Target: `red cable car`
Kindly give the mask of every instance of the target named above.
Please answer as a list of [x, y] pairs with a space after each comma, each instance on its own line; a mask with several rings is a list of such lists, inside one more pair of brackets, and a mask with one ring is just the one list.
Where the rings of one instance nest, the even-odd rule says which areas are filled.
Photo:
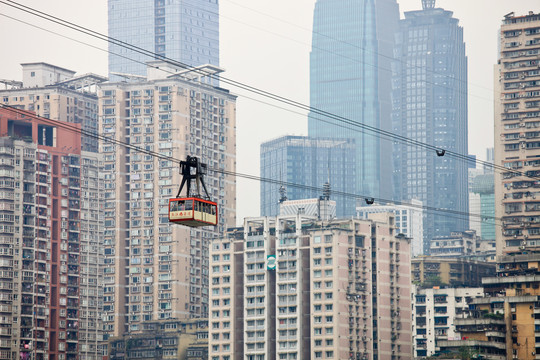
[[192, 227], [216, 225], [218, 216], [217, 211], [217, 204], [214, 202], [198, 198], [181, 198], [177, 199], [169, 199], [169, 221]]
[[[203, 177], [206, 172], [207, 165], [199, 162], [198, 158], [188, 156], [186, 161], [181, 161], [181, 172], [183, 176], [182, 182], [176, 198], [169, 200], [169, 221], [179, 224], [191, 227], [209, 226], [213, 226], [217, 225], [218, 217], [218, 212], [217, 203], [210, 200], [204, 181]], [[191, 195], [191, 181], [196, 180], [197, 191], [198, 195]], [[179, 196], [185, 184], [187, 187], [187, 197], [183, 198]], [[200, 187], [201, 183], [206, 195], [206, 199], [200, 196]], [[192, 169], [196, 170], [192, 174]]]

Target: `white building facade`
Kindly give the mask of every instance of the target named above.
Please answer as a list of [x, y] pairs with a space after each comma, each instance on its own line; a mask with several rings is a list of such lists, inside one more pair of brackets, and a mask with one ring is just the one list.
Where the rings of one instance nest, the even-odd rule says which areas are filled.
[[439, 289], [435, 287], [430, 289], [424, 289], [413, 286], [413, 294], [412, 298], [413, 306], [413, 341], [414, 357], [419, 359], [426, 358], [434, 354], [437, 349], [437, 341], [442, 340], [455, 340], [458, 335], [454, 322], [457, 316], [462, 316], [468, 309], [468, 305], [473, 298], [482, 298], [484, 293], [483, 288], [449, 288]]
[[390, 212], [394, 214], [396, 223], [395, 223], [397, 233], [401, 233], [411, 239], [411, 256], [415, 257], [423, 254], [423, 219], [424, 211], [422, 207], [422, 202], [418, 200], [411, 200], [410, 203], [414, 206], [400, 205], [374, 205], [362, 207], [357, 207], [357, 217], [361, 219], [367, 219], [369, 214]]

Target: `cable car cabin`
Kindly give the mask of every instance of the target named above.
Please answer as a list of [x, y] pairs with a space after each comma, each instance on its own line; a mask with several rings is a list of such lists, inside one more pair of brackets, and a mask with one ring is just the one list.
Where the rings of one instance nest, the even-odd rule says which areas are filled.
[[217, 203], [199, 198], [178, 198], [178, 199], [169, 199], [169, 221], [179, 224], [191, 227], [210, 226], [215, 226], [217, 223]]

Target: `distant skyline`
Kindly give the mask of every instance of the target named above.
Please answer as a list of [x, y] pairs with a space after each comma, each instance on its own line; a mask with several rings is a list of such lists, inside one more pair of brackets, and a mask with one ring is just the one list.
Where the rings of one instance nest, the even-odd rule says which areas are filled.
[[[220, 0], [220, 64], [226, 71], [225, 76], [306, 104], [309, 104], [309, 57], [314, 0], [257, 2], [246, 0]], [[452, 11], [463, 27], [469, 63], [469, 152], [481, 159], [485, 159], [485, 148], [493, 146], [493, 76], [497, 55], [498, 32], [503, 16], [508, 13], [525, 14], [529, 11], [540, 12], [538, 0], [522, 0], [518, 2], [503, 0], [438, 0], [437, 6]], [[107, 53], [60, 37], [4, 17], [0, 15], [0, 32], [12, 35], [0, 37], [0, 46], [5, 50], [0, 61], [0, 79], [21, 79], [21, 62], [43, 61], [74, 70], [80, 74], [90, 72], [107, 75]], [[288, 134], [307, 135], [307, 112], [293, 108], [299, 115], [256, 102], [242, 95], [252, 98], [257, 96], [232, 88], [233, 93], [240, 95], [237, 105], [237, 172], [255, 175], [259, 173], [259, 147], [262, 142]], [[107, 30], [107, 0], [87, 2], [67, 0], [20, 0], [26, 5], [106, 34]], [[247, 216], [259, 215], [259, 183], [251, 180], [238, 179], [238, 221]], [[107, 49], [106, 43], [36, 18], [0, 4], [1, 13], [91, 44], [102, 49]], [[421, 9], [420, 0], [398, 0], [401, 12]]]

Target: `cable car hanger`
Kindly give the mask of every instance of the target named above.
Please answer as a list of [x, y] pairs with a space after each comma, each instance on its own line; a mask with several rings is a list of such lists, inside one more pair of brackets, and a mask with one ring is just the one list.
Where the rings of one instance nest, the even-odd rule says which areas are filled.
[[[207, 170], [207, 165], [203, 163], [196, 157], [187, 156], [186, 161], [180, 161], [180, 172], [182, 175], [182, 181], [176, 197], [169, 200], [169, 221], [175, 223], [191, 227], [210, 226], [216, 226], [218, 222], [218, 210], [217, 203], [212, 201], [207, 190], [204, 180], [204, 176]], [[197, 194], [192, 194], [192, 181], [196, 182], [195, 183]], [[181, 192], [186, 185], [186, 197], [181, 197]], [[201, 186], [204, 191], [205, 196], [201, 195]]]
[[[204, 181], [204, 175], [206, 175], [207, 168], [207, 164], [201, 163], [197, 157], [193, 157], [188, 155], [185, 161], [180, 161], [180, 172], [182, 175], [182, 181], [176, 197], [179, 198], [183, 188], [187, 182], [187, 197], [191, 197], [191, 182], [194, 178], [196, 184], [197, 192], [193, 197], [202, 198], [200, 190], [201, 184], [203, 188], [206, 195], [206, 200], [211, 200]], [[192, 168], [195, 169], [195, 173], [190, 172]]]

